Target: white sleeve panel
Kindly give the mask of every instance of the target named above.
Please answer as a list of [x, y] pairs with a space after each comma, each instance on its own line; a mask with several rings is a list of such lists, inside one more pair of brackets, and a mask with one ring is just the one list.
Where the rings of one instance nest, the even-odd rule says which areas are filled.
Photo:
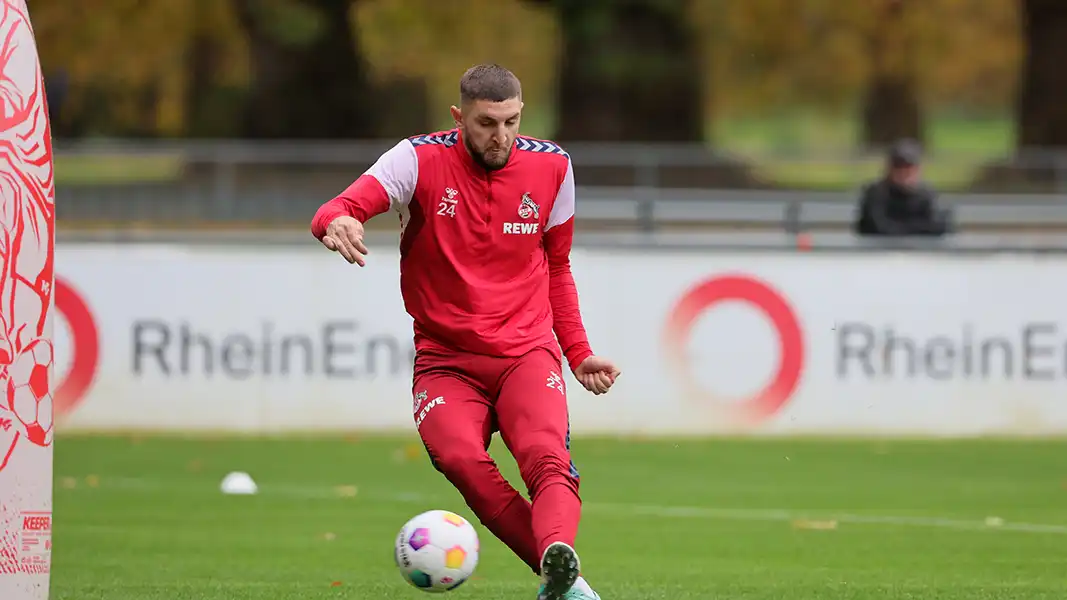
[[418, 158], [415, 148], [409, 140], [404, 139], [382, 155], [365, 173], [375, 178], [387, 192], [390, 200], [391, 208], [395, 210], [407, 206], [412, 198], [418, 178]]
[[568, 159], [566, 173], [548, 218], [546, 227], [546, 231], [554, 227], [565, 223], [575, 215], [575, 187], [573, 169], [571, 161]]

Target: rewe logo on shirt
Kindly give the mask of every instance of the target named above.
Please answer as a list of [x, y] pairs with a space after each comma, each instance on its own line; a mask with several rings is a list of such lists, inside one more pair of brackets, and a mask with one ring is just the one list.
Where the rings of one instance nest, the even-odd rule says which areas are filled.
[[538, 233], [539, 227], [539, 223], [533, 222], [505, 222], [503, 225], [503, 233], [508, 234], [534, 234]]

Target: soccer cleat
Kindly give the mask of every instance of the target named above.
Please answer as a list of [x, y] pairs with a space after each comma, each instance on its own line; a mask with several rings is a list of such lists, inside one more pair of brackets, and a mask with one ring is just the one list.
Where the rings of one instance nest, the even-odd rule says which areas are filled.
[[[578, 578], [580, 571], [580, 560], [574, 549], [564, 542], [554, 542], [545, 550], [541, 562], [541, 568], [543, 584], [538, 594], [538, 600], [570, 600], [567, 595]], [[580, 596], [573, 600], [580, 600]]]
[[579, 576], [569, 591], [563, 596], [563, 600], [601, 600], [601, 598], [589, 585], [582, 576]]
[[[603, 600], [580, 576], [572, 588], [563, 596], [563, 600]], [[543, 593], [544, 587], [543, 583], [538, 593]]]

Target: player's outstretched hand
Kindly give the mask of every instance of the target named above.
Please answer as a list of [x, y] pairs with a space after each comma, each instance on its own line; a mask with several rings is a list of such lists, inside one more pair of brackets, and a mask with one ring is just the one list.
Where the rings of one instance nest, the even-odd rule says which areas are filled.
[[326, 234], [321, 241], [325, 247], [340, 254], [351, 264], [357, 264], [362, 267], [366, 265], [365, 256], [369, 253], [363, 241], [364, 229], [362, 223], [350, 216], [341, 216], [331, 221], [327, 228]]
[[596, 395], [604, 394], [610, 389], [621, 372], [612, 362], [607, 359], [596, 356], [589, 356], [577, 368], [574, 373], [577, 380], [589, 391]]

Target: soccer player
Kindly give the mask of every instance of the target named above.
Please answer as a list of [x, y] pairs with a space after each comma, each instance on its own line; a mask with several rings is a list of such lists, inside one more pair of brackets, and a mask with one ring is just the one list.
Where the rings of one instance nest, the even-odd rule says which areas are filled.
[[[523, 106], [520, 82], [509, 70], [496, 65], [479, 65], [468, 70], [460, 80], [460, 107], [450, 107], [456, 129], [404, 139], [385, 153], [347, 189], [317, 210], [311, 230], [324, 246], [360, 267], [366, 265], [363, 222], [390, 209], [400, 214], [401, 289], [406, 310], [413, 317], [416, 352], [413, 383], [415, 425], [434, 465], [459, 491], [480, 522], [541, 577], [538, 600], [599, 600], [582, 576], [574, 543], [580, 519], [579, 474], [571, 459], [568, 409], [561, 366], [565, 358], [577, 381], [595, 395], [607, 393], [621, 373], [612, 362], [593, 354], [585, 332], [569, 258], [574, 228], [575, 186], [570, 156], [555, 143], [517, 135]], [[528, 501], [503, 478], [487, 451], [492, 434], [498, 431], [518, 465], [532, 502]]]

